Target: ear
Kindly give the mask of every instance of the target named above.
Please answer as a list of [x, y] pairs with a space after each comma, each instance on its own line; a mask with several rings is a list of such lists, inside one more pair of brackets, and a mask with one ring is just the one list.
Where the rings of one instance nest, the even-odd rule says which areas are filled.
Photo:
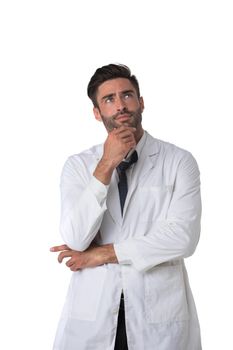
[[102, 118], [98, 107], [94, 107], [93, 110], [94, 115], [96, 120], [101, 121], [102, 123]]
[[141, 112], [143, 112], [144, 108], [144, 102], [143, 97], [140, 97], [139, 100], [140, 105], [141, 109]]

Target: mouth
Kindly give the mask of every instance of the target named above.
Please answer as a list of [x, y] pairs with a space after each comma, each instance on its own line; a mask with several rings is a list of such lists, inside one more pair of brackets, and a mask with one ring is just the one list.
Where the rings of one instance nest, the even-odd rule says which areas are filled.
[[123, 115], [120, 115], [115, 119], [120, 122], [128, 121], [131, 117], [131, 115], [127, 114]]

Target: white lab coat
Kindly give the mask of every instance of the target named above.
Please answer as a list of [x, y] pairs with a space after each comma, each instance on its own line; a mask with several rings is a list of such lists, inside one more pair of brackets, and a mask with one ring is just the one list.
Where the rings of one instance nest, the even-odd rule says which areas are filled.
[[199, 239], [201, 208], [199, 172], [196, 162], [190, 153], [171, 144], [155, 139], [145, 132], [145, 142], [138, 160], [134, 167], [125, 204], [123, 218], [121, 215], [116, 170], [108, 188], [93, 178], [92, 174], [103, 152], [103, 145], [99, 145], [69, 158], [64, 167], [61, 179], [62, 208], [61, 219], [61, 234], [66, 244], [75, 250], [84, 251], [94, 239], [99, 245], [113, 243], [119, 264], [108, 264], [73, 272], [66, 301], [58, 327], [53, 350], [114, 350], [119, 303], [122, 289], [124, 293], [126, 326], [129, 350], [201, 350], [201, 345], [199, 323], [183, 259], [193, 254]]

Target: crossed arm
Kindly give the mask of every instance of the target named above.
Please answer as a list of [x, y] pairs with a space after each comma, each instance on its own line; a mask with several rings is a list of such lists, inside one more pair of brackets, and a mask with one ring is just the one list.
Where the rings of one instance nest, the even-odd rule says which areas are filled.
[[59, 263], [63, 263], [62, 262], [64, 258], [71, 258], [66, 262], [66, 266], [72, 271], [75, 271], [89, 267], [94, 267], [108, 263], [118, 263], [116, 255], [114, 249], [113, 244], [106, 244], [108, 245], [99, 246], [93, 245], [89, 247], [89, 248], [82, 252], [70, 249], [67, 245], [62, 245], [51, 247], [50, 250], [52, 252], [59, 252], [58, 259]]

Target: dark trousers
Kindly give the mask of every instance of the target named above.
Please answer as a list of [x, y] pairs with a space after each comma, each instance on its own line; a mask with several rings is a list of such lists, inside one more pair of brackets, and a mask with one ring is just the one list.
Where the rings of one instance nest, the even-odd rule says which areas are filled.
[[125, 322], [125, 318], [124, 301], [124, 297], [122, 293], [121, 298], [119, 311], [118, 318], [118, 322], [116, 336], [115, 346], [114, 350], [128, 350], [127, 339]]

